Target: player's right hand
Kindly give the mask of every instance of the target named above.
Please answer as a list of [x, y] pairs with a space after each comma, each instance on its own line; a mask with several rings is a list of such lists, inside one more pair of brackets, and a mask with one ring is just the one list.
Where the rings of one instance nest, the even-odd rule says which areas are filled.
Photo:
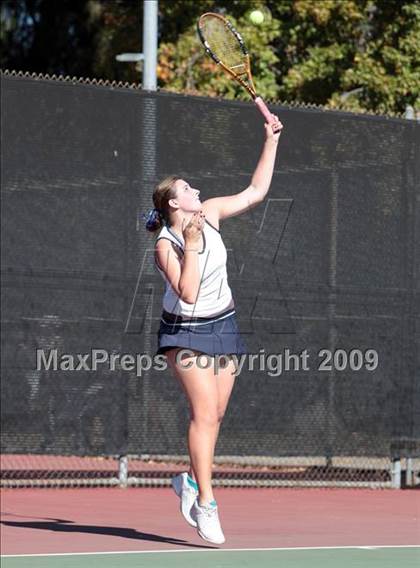
[[185, 243], [194, 244], [200, 244], [201, 234], [204, 226], [205, 218], [204, 214], [201, 209], [200, 211], [194, 212], [190, 220], [183, 229], [183, 235]]
[[273, 123], [269, 124], [265, 122], [266, 138], [268, 140], [273, 140], [277, 142], [281, 134], [282, 128], [283, 130], [283, 125], [279, 119], [278, 116], [273, 114], [274, 119], [275, 119]]

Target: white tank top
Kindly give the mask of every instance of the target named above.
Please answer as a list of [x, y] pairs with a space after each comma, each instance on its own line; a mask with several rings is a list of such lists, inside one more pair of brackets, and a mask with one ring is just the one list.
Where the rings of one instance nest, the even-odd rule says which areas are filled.
[[[233, 307], [234, 303], [231, 290], [228, 284], [226, 266], [227, 252], [219, 231], [205, 219], [202, 232], [203, 238], [203, 248], [197, 255], [199, 264], [200, 280], [200, 287], [196, 304], [189, 304], [180, 299], [172, 287], [165, 274], [158, 265], [155, 258], [155, 264], [158, 270], [164, 278], [166, 285], [163, 301], [163, 309], [170, 313], [187, 317], [211, 317]], [[173, 232], [166, 224], [157, 235], [156, 242], [162, 238], [170, 240], [184, 251], [184, 239]]]

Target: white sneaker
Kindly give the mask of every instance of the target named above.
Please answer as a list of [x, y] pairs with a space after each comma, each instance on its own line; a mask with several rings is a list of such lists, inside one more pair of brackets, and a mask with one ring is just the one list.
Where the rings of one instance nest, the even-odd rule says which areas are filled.
[[184, 472], [176, 476], [171, 479], [171, 484], [175, 492], [180, 499], [180, 510], [186, 521], [193, 527], [197, 527], [197, 523], [191, 516], [191, 508], [198, 495], [198, 491], [192, 487], [188, 481], [188, 473]]
[[225, 542], [225, 538], [223, 533], [221, 527], [218, 515], [218, 509], [215, 501], [213, 501], [214, 505], [209, 504], [199, 505], [198, 496], [193, 505], [191, 512], [192, 517], [197, 520], [197, 528], [199, 536], [205, 540], [215, 544], [221, 544]]

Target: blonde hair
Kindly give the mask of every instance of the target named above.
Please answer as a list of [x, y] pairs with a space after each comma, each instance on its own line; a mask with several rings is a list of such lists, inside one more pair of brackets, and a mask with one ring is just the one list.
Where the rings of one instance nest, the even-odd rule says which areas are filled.
[[176, 191], [174, 187], [175, 182], [181, 178], [176, 175], [170, 175], [161, 181], [155, 188], [152, 197], [155, 209], [159, 212], [157, 215], [146, 223], [146, 229], [149, 231], [154, 232], [160, 229], [165, 224], [163, 223], [169, 224], [169, 216], [170, 210], [168, 204], [169, 200], [176, 197]]

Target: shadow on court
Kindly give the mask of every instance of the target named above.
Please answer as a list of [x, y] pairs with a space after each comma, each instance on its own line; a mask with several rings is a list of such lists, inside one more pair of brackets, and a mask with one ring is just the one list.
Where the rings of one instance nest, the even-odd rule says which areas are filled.
[[202, 545], [192, 544], [185, 540], [160, 535], [151, 533], [142, 532], [135, 529], [109, 526], [86, 525], [74, 524], [72, 520], [56, 519], [51, 521], [1, 521], [2, 525], [16, 528], [27, 529], [33, 529], [58, 532], [79, 533], [102, 535], [130, 539], [163, 543], [184, 546], [199, 549], [213, 549], [217, 547]]

